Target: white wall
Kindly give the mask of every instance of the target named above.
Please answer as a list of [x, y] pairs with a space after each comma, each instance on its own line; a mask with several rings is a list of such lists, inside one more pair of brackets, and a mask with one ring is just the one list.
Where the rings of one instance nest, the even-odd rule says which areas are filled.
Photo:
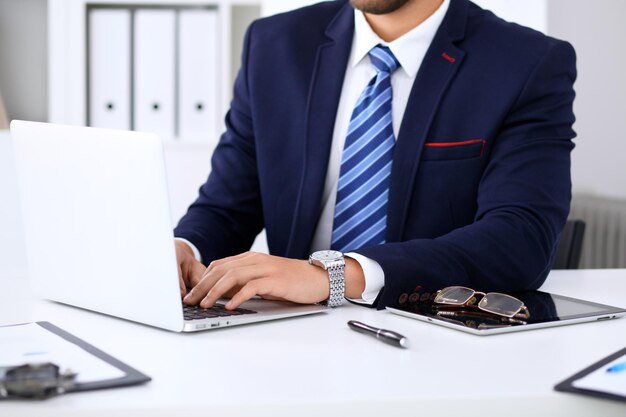
[[[0, 89], [9, 120], [16, 118], [41, 121], [47, 121], [47, 0], [0, 0]], [[17, 190], [12, 148], [7, 131], [0, 131], [0, 279], [25, 275], [26, 260]]]
[[577, 56], [578, 79], [575, 85], [577, 96], [575, 102], [575, 111], [577, 121], [574, 127], [578, 134], [572, 160], [572, 172], [574, 192], [586, 192], [622, 198], [626, 198], [626, 129], [624, 125], [626, 117], [626, 48], [623, 44], [626, 40], [626, 2], [622, 0], [605, 0], [592, 2], [587, 0], [549, 0], [548, 5], [548, 32], [553, 36], [570, 41], [576, 50]]

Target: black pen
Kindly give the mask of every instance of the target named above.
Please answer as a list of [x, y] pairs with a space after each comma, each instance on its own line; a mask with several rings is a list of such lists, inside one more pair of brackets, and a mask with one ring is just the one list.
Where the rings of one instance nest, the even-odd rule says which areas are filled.
[[383, 342], [397, 347], [408, 348], [409, 346], [409, 340], [404, 336], [391, 330], [381, 329], [368, 325], [358, 321], [350, 320], [347, 323], [350, 328], [355, 331], [373, 336]]

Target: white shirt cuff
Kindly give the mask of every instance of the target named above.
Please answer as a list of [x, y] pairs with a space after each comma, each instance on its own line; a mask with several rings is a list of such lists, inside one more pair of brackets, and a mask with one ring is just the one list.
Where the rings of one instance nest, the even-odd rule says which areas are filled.
[[188, 245], [191, 249], [193, 253], [195, 258], [198, 262], [202, 262], [202, 258], [200, 253], [196, 246], [186, 239], [177, 237], [175, 237], [175, 241], [176, 240], [183, 242]]
[[365, 288], [361, 297], [361, 299], [348, 299], [358, 303], [372, 305], [384, 285], [384, 272], [381, 266], [375, 261], [360, 254], [351, 252], [344, 255], [357, 261], [360, 265], [363, 271], [365, 279]]

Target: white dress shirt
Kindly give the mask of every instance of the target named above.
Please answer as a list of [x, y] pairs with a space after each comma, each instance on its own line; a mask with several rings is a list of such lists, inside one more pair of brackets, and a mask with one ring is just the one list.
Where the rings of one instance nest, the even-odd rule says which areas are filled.
[[[322, 212], [312, 243], [311, 252], [330, 248], [338, 181], [342, 152], [353, 108], [362, 92], [377, 72], [369, 58], [368, 52], [379, 43], [388, 47], [401, 65], [391, 76], [392, 92], [392, 122], [395, 139], [397, 138], [402, 119], [413, 84], [424, 57], [448, 9], [449, 0], [444, 0], [436, 12], [418, 26], [395, 40], [388, 43], [382, 40], [371, 28], [362, 12], [354, 10], [355, 32], [350, 56], [346, 70], [334, 128], [330, 156], [322, 200]], [[384, 285], [384, 272], [377, 262], [356, 253], [345, 254], [358, 261], [362, 268], [365, 276], [365, 289], [360, 300], [354, 301], [372, 304]]]
[[[450, 0], [444, 0], [439, 8], [421, 24], [392, 42], [386, 43], [372, 30], [362, 12], [354, 10], [355, 30], [351, 52], [346, 70], [335, 123], [329, 161], [321, 204], [321, 215], [312, 241], [311, 252], [330, 248], [339, 173], [342, 153], [347, 132], [354, 105], [369, 82], [377, 73], [370, 61], [368, 52], [378, 44], [388, 46], [401, 65], [391, 76], [392, 92], [392, 121], [394, 136], [397, 138], [402, 119], [413, 84], [424, 57], [448, 9]], [[356, 253], [345, 254], [356, 260], [361, 266], [365, 275], [365, 289], [361, 298], [353, 301], [372, 304], [384, 285], [384, 272], [377, 262]], [[190, 245], [198, 261], [201, 255], [196, 247], [185, 239], [179, 239]]]

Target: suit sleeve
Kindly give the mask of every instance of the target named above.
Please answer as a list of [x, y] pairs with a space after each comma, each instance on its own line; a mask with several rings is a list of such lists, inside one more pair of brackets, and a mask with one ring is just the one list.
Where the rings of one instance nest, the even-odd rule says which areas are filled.
[[242, 56], [242, 65], [235, 82], [233, 99], [225, 120], [226, 128], [211, 159], [211, 172], [208, 179], [201, 187], [197, 198], [180, 221], [174, 231], [175, 236], [186, 239], [195, 245], [201, 253], [203, 261], [208, 264], [213, 260], [243, 252], [250, 248], [256, 236], [263, 229], [263, 222], [252, 120], [247, 79], [248, 57], [253, 23], [246, 33]]
[[419, 239], [367, 248], [355, 251], [380, 263], [385, 273], [385, 286], [379, 295], [375, 306], [379, 308], [396, 303], [400, 294], [414, 291], [418, 285], [423, 289], [434, 290], [450, 285], [465, 285], [483, 291], [536, 289], [542, 284], [550, 270], [558, 238], [567, 218], [571, 198], [570, 155], [574, 145], [571, 140], [575, 135], [572, 126], [574, 119], [572, 107], [574, 98], [573, 84], [576, 77], [574, 50], [567, 42], [555, 42], [538, 61], [496, 135], [489, 161], [478, 186], [477, 209], [473, 223], [433, 239]]

